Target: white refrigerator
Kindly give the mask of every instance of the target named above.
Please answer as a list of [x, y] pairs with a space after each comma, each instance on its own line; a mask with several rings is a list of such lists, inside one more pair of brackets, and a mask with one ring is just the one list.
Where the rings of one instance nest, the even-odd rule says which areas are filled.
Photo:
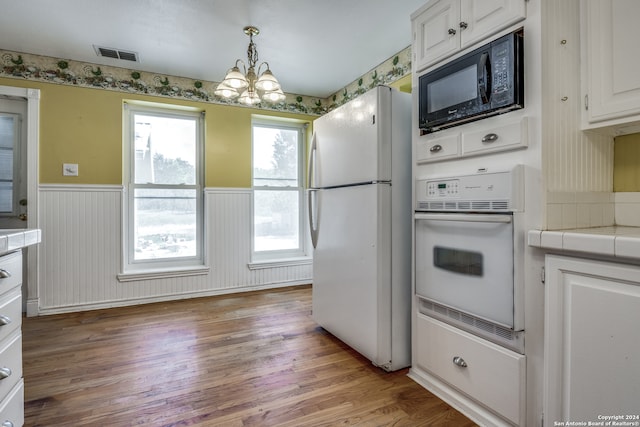
[[314, 131], [309, 155], [308, 184], [309, 219], [313, 248], [312, 318], [322, 327], [384, 370], [391, 371], [410, 366], [411, 257], [411, 96], [385, 86], [379, 86], [314, 121]]

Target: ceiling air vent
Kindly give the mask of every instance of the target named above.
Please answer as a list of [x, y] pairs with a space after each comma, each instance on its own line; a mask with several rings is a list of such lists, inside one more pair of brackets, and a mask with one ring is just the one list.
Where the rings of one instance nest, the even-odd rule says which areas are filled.
[[138, 56], [136, 52], [127, 51], [111, 48], [97, 46], [93, 45], [97, 55], [99, 56], [117, 59], [135, 62], [139, 62]]

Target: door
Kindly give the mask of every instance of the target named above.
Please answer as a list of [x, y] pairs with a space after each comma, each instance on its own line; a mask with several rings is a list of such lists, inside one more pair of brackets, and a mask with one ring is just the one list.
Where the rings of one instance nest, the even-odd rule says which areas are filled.
[[27, 101], [20, 99], [5, 99], [0, 97], [0, 229], [6, 229], [27, 228], [27, 158], [26, 129]]
[[313, 310], [312, 316], [317, 323], [376, 364], [383, 365], [391, 361], [391, 246], [390, 209], [391, 186], [387, 184], [372, 184], [315, 191], [316, 205], [314, 216], [318, 232], [313, 261], [314, 273], [312, 302]]
[[461, 46], [464, 48], [484, 39], [504, 28], [525, 18], [526, 14], [526, 5], [524, 0], [461, 0], [461, 28]]
[[640, 3], [636, 0], [603, 0], [584, 2], [586, 17], [583, 33], [587, 52], [587, 64], [586, 68], [588, 104], [587, 113], [589, 122], [597, 122], [640, 114], [640, 73], [637, 72], [640, 61], [637, 52], [637, 43], [640, 36], [640, 28], [637, 24], [637, 18], [640, 14]]
[[460, 46], [459, 22], [460, 10], [460, 4], [459, 0], [440, 0], [431, 3], [429, 7], [420, 15], [414, 21], [414, 41], [416, 60], [416, 71], [421, 70], [441, 59], [443, 59], [459, 50]]
[[514, 254], [512, 216], [491, 214], [416, 214], [415, 243], [416, 293], [421, 297], [472, 315], [510, 328], [514, 327]]
[[[314, 135], [310, 152], [310, 187], [321, 188], [377, 181], [387, 181], [391, 179], [390, 157], [391, 152], [390, 129], [380, 125], [384, 113], [379, 110], [378, 97], [386, 99], [379, 104], [389, 106], [391, 88], [380, 87], [376, 90], [372, 90], [353, 100], [324, 116], [314, 121]], [[378, 134], [383, 128], [388, 134], [383, 137]]]
[[[20, 181], [14, 200], [17, 200], [18, 208], [16, 213], [0, 216], [0, 229], [11, 228], [38, 228], [37, 207], [38, 155], [39, 105], [40, 93], [38, 89], [21, 88], [8, 86], [0, 86], [0, 112], [13, 117], [20, 116], [18, 146], [16, 152], [20, 156], [19, 173], [13, 175], [16, 182]], [[26, 310], [28, 315], [34, 315], [38, 313], [38, 290], [37, 257], [38, 253], [35, 247], [23, 249], [23, 264], [25, 268], [23, 276], [23, 310]], [[21, 204], [21, 199], [26, 201]], [[4, 153], [6, 159], [8, 153]]]
[[638, 425], [640, 420], [639, 406], [640, 384], [640, 344], [638, 329], [640, 322], [640, 270], [637, 266], [563, 256], [547, 255], [545, 261], [547, 282], [545, 286], [544, 379], [543, 403], [545, 426], [557, 426], [561, 420], [602, 420], [603, 414], [619, 415], [618, 425]]

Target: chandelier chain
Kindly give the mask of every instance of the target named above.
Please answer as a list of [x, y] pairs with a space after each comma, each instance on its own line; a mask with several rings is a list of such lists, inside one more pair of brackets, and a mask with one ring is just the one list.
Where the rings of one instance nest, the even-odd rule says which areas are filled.
[[247, 55], [249, 63], [249, 67], [254, 68], [256, 63], [258, 62], [258, 53], [254, 41], [253, 43], [252, 34], [250, 34], [250, 42], [247, 51]]

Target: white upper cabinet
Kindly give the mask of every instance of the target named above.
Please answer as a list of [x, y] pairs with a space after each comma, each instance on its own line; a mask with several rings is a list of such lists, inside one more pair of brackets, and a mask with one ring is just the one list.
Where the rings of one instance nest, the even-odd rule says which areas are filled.
[[412, 15], [414, 42], [414, 55], [415, 71], [419, 71], [472, 45], [525, 18], [525, 0], [432, 0]]
[[640, 27], [637, 20], [640, 15], [640, 0], [582, 0], [583, 13], [582, 30], [583, 52], [586, 56], [583, 71], [585, 98], [586, 128], [626, 124], [640, 121], [640, 74], [637, 70], [640, 66]]

